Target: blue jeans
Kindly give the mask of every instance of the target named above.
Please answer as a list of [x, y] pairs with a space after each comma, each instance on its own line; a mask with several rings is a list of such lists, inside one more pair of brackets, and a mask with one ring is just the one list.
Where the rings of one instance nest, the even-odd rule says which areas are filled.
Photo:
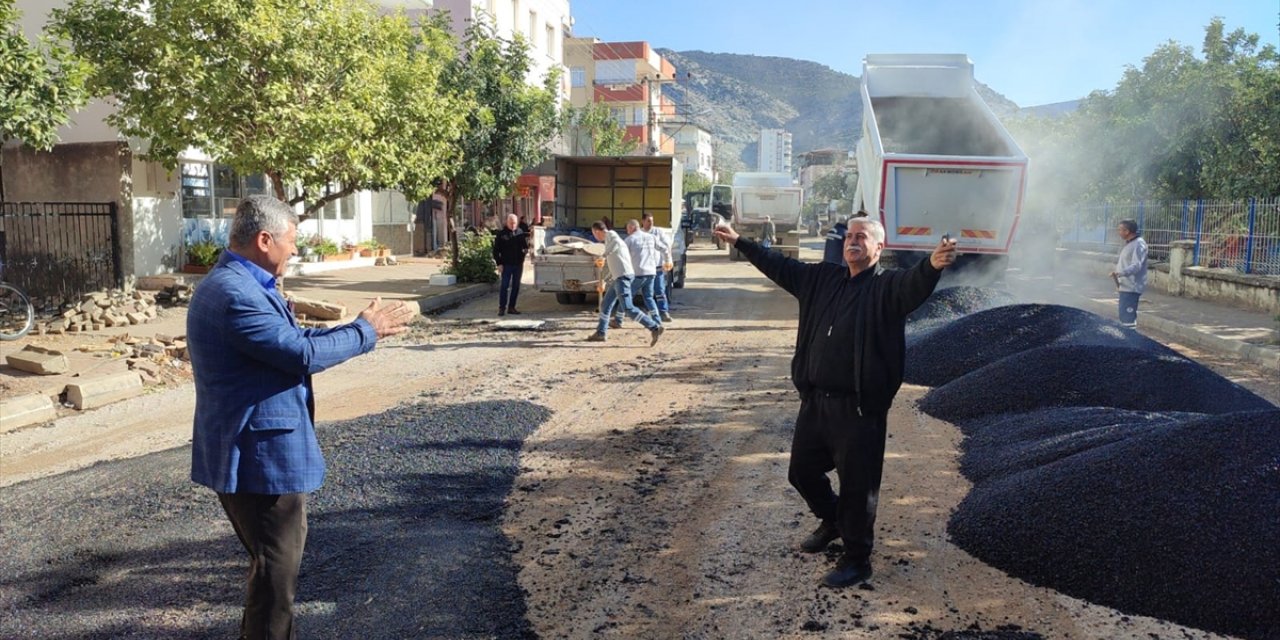
[[500, 304], [500, 309], [515, 309], [522, 275], [523, 263], [512, 265], [503, 265], [502, 269], [499, 300]]
[[761, 242], [761, 246], [765, 249], [770, 249], [772, 245], [773, 241], [766, 239]]
[[649, 330], [658, 327], [654, 320], [634, 306], [632, 299], [633, 276], [623, 276], [617, 278], [606, 292], [602, 301], [597, 330], [601, 334], [606, 334], [609, 320], [615, 304], [621, 303], [623, 309], [633, 318]]
[[666, 285], [669, 274], [660, 270], [655, 277], [654, 282], [654, 297], [658, 310], [662, 313], [669, 313], [669, 303], [666, 294]]
[[[655, 291], [656, 281], [656, 276], [635, 276], [632, 286], [633, 296], [638, 293], [644, 302], [647, 312], [656, 322], [661, 323], [659, 313], [660, 308]], [[615, 316], [618, 322], [621, 323], [623, 312], [621, 305], [615, 305], [611, 315]]]
[[1122, 292], [1119, 292], [1118, 316], [1121, 323], [1128, 324], [1132, 324], [1136, 323], [1138, 303], [1141, 294], [1134, 292]]

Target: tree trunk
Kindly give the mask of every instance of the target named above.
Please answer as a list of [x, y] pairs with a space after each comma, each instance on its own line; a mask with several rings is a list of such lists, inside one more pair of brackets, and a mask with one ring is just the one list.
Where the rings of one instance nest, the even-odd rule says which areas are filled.
[[455, 272], [457, 271], [459, 264], [458, 222], [456, 219], [456, 211], [457, 195], [455, 186], [452, 182], [448, 182], [445, 188], [447, 213], [446, 218], [448, 222], [448, 233], [451, 251], [451, 262]]

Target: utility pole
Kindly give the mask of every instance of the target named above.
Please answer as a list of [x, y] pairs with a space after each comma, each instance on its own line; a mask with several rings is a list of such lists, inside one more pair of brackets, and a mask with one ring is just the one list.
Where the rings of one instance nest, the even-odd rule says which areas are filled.
[[646, 74], [642, 80], [646, 88], [648, 111], [648, 155], [656, 156], [661, 154], [661, 128], [658, 117], [662, 85], [676, 82], [676, 77], [664, 78], [660, 74], [656, 74], [652, 77]]

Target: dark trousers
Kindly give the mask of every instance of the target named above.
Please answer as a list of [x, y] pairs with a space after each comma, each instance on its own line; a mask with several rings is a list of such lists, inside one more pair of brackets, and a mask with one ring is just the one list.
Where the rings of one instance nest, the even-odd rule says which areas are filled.
[[1118, 317], [1120, 322], [1126, 324], [1132, 324], [1136, 323], [1139, 300], [1141, 294], [1133, 292], [1123, 292], [1119, 292]]
[[503, 265], [502, 269], [500, 289], [500, 309], [506, 309], [508, 310], [516, 308], [517, 299], [519, 291], [523, 268], [523, 263], [512, 265]]
[[[794, 432], [788, 477], [816, 517], [835, 523], [844, 543], [846, 555], [859, 562], [869, 561], [874, 539], [874, 529], [883, 464], [886, 432], [886, 414], [858, 415], [856, 399], [850, 396], [829, 396], [819, 392], [809, 392], [802, 401]], [[834, 468], [839, 479], [840, 493], [836, 495], [826, 474]]]
[[293, 639], [295, 634], [293, 606], [299, 570], [307, 533], [306, 494], [263, 495], [259, 494], [219, 494], [219, 499], [235, 530], [251, 558], [244, 613], [242, 617], [240, 638], [248, 640], [269, 639]]

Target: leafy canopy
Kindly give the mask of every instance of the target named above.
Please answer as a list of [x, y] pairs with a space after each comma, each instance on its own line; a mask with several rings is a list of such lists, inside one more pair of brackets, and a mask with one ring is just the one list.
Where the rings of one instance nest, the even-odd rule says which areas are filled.
[[37, 44], [32, 44], [21, 31], [18, 22], [20, 15], [13, 0], [0, 0], [0, 144], [15, 138], [34, 148], [47, 150], [56, 143], [56, 130], [68, 121], [70, 112], [84, 105], [88, 97], [84, 85], [88, 70], [86, 65], [74, 58], [64, 46], [43, 39]]
[[54, 12], [57, 29], [94, 66], [91, 89], [119, 107], [108, 121], [128, 136], [146, 140], [147, 156], [172, 169], [185, 148], [199, 148], [243, 174], [263, 172], [272, 177], [278, 197], [285, 199], [287, 187], [295, 190], [290, 203], [306, 202], [308, 213], [356, 190], [397, 189], [411, 199], [427, 198], [437, 177], [454, 171], [460, 159], [457, 144], [472, 102], [445, 88], [441, 77], [455, 56], [455, 42], [442, 17], [414, 25], [402, 14], [381, 16], [367, 0], [73, 0], [66, 9]]

